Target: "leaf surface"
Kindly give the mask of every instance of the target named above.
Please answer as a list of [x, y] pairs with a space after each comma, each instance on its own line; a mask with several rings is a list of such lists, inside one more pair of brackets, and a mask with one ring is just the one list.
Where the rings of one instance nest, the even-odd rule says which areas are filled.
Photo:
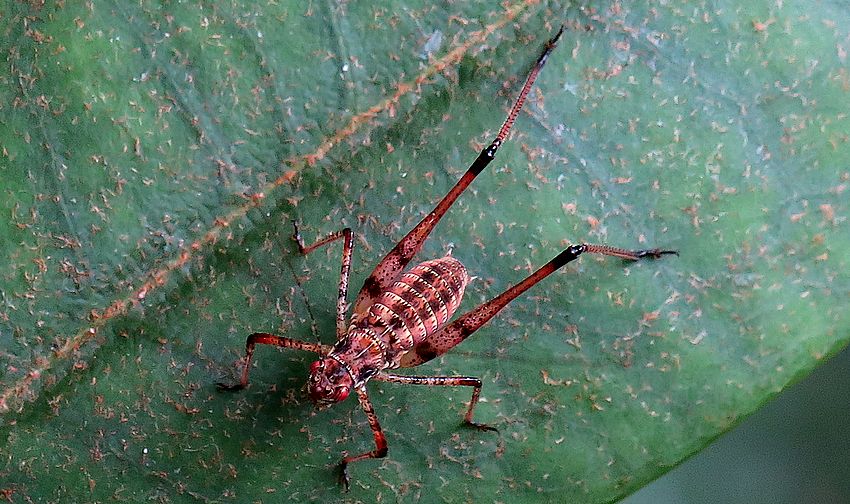
[[[445, 5], [398, 3], [386, 8], [352, 3], [291, 5], [120, 2], [54, 6], [10, 5], [3, 17], [7, 60], [2, 85], [2, 229], [0, 277], [0, 439], [4, 439], [0, 480], [13, 499], [250, 502], [357, 500], [612, 502], [644, 485], [704, 446], [846, 344], [848, 335], [847, 137], [847, 11], [837, 2], [803, 2], [694, 5], [683, 1], [588, 7], [527, 1], [496, 7], [486, 2]], [[507, 145], [435, 230], [420, 259], [453, 253], [476, 277], [460, 310], [470, 309], [515, 283], [571, 243], [586, 241], [631, 248], [671, 247], [682, 255], [636, 264], [587, 256], [547, 279], [447, 356], [416, 369], [416, 374], [480, 376], [485, 386], [475, 419], [498, 426], [500, 435], [460, 427], [469, 391], [372, 383], [369, 389], [391, 447], [387, 459], [354, 464], [352, 493], [341, 494], [333, 470], [343, 451], [357, 453], [374, 447], [364, 416], [353, 400], [318, 412], [302, 393], [310, 355], [259, 348], [247, 392], [217, 392], [215, 382], [235, 377], [247, 333], [266, 330], [313, 342], [312, 321], [324, 343], [332, 343], [340, 251], [338, 244], [301, 258], [291, 240], [291, 219], [298, 219], [308, 240], [350, 225], [357, 234], [352, 290], [356, 290], [383, 254], [441, 198], [497, 130], [531, 63], [563, 20], [569, 29], [539, 79]]]

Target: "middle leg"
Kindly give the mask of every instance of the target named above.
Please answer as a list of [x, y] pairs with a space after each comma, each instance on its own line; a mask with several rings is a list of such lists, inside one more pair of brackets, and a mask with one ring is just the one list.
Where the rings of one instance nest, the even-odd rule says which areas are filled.
[[495, 431], [499, 432], [496, 428], [486, 424], [475, 422], [473, 420], [474, 409], [479, 400], [482, 384], [480, 378], [465, 376], [418, 376], [400, 375], [392, 373], [381, 372], [375, 375], [373, 378], [380, 381], [407, 384], [434, 386], [464, 386], [473, 387], [472, 395], [469, 406], [464, 418], [465, 424], [480, 430]]
[[243, 368], [240, 381], [234, 384], [218, 383], [217, 385], [220, 390], [239, 390], [245, 388], [248, 383], [248, 379], [256, 344], [263, 344], [308, 351], [322, 355], [326, 355], [331, 350], [330, 346], [293, 339], [268, 333], [253, 333], [246, 339], [246, 348]]

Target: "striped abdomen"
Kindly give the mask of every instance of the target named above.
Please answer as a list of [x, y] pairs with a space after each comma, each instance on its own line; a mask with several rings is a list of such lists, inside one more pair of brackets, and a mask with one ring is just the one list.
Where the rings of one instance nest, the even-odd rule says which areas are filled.
[[353, 323], [352, 328], [369, 332], [383, 344], [388, 367], [397, 367], [401, 355], [445, 325], [457, 309], [460, 303], [466, 286], [470, 278], [464, 266], [456, 259], [450, 256], [423, 262], [404, 274], [385, 291], [380, 294], [371, 305], [365, 315]]

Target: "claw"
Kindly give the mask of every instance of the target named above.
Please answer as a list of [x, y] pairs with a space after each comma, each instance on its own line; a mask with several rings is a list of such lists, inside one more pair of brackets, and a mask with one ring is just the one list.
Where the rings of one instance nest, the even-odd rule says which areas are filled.
[[654, 259], [658, 259], [663, 255], [670, 255], [670, 254], [678, 256], [679, 252], [676, 250], [662, 250], [657, 248], [655, 249], [637, 251], [636, 256], [639, 258], [650, 257]]
[[468, 421], [465, 421], [464, 424], [469, 427], [474, 428], [480, 431], [490, 431], [498, 433], [500, 432], [497, 428], [487, 424]]
[[348, 467], [347, 469], [348, 464], [343, 460], [339, 466], [339, 473], [340, 471], [339, 479], [339, 483], [343, 485], [346, 493], [350, 490], [350, 476], [348, 472]]
[[216, 382], [216, 388], [220, 391], [236, 391], [244, 389], [246, 387], [240, 383], [234, 383]]
[[305, 254], [305, 248], [302, 236], [301, 236], [298, 224], [295, 219], [290, 219], [294, 230], [293, 234], [291, 236], [292, 240], [296, 242], [298, 249], [301, 254]]

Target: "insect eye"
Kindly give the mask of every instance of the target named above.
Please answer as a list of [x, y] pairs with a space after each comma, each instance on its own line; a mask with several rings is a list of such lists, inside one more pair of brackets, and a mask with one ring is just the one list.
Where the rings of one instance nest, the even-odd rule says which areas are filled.
[[336, 402], [342, 401], [348, 397], [350, 391], [349, 387], [345, 386], [340, 386], [335, 391], [334, 398]]
[[316, 361], [311, 364], [310, 367], [310, 373], [312, 374], [316, 374], [322, 371], [324, 367], [323, 362], [323, 361], [319, 360], [321, 361]]

